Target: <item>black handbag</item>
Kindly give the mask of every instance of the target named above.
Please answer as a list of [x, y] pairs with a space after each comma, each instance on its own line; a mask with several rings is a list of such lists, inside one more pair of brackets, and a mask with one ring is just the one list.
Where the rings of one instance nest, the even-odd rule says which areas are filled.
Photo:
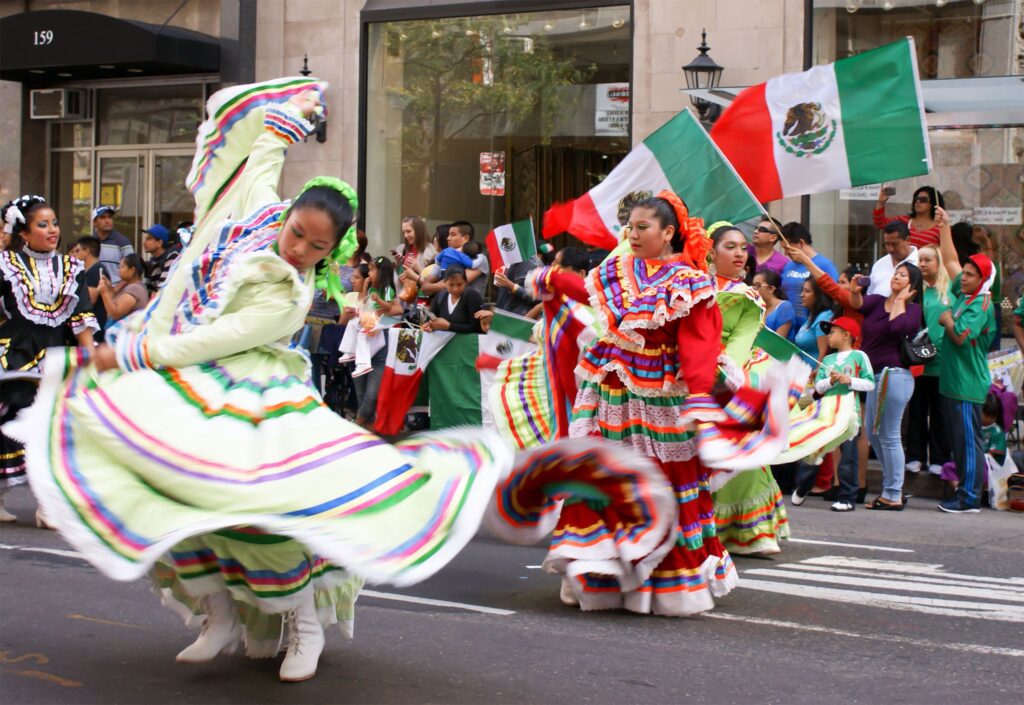
[[902, 337], [900, 345], [900, 355], [901, 363], [906, 367], [919, 366], [928, 364], [936, 359], [938, 352], [936, 347], [929, 335], [927, 328], [922, 328], [914, 335], [910, 337]]

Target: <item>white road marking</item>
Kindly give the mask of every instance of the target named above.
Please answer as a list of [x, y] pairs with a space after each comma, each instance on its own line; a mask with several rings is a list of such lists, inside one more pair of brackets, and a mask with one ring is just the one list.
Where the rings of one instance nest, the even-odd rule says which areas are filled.
[[[708, 618], [743, 622], [767, 626], [800, 630], [827, 634], [831, 636], [839, 636], [912, 645], [930, 649], [949, 649], [963, 652], [1019, 658], [1024, 658], [1024, 650], [966, 643], [941, 642], [884, 634], [866, 634], [828, 627], [756, 617], [749, 617], [721, 612], [708, 612], [701, 615]], [[746, 582], [742, 582], [741, 587], [746, 586]]]
[[[933, 594], [941, 596], [962, 597], [993, 600], [1007, 602], [1024, 602], [1024, 595], [1015, 595], [1008, 591], [932, 583], [921, 582], [912, 577], [904, 577], [898, 580], [881, 579], [877, 577], [863, 577], [846, 574], [825, 573], [797, 570], [801, 566], [797, 564], [783, 568], [751, 569], [743, 571], [742, 575], [752, 575], [792, 579], [812, 582], [837, 584], [847, 587], [862, 587]], [[1002, 606], [1010, 609], [1011, 604]]]
[[795, 538], [790, 538], [786, 540], [791, 543], [802, 543], [820, 545], [824, 545], [864, 549], [868, 550], [889, 552], [906, 553], [914, 553], [914, 549], [878, 546], [863, 544], [857, 544], [807, 539]]
[[[912, 575], [911, 579], [916, 582], [941, 586], [957, 586], [975, 589], [987, 589], [997, 591], [1000, 599], [1007, 594], [1024, 599], [1024, 586], [1018, 586], [1012, 579], [1005, 582], [995, 582], [1001, 579], [989, 578], [980, 578], [985, 582], [973, 582], [963, 578], [947, 579], [944, 573], [924, 573]], [[839, 576], [859, 576], [904, 581], [908, 579], [908, 574], [891, 571], [873, 571], [845, 568], [837, 568], [825, 566], [811, 565], [805, 561], [797, 564], [782, 564], [777, 567], [783, 569], [795, 568], [801, 571], [819, 572]]]
[[515, 611], [476, 605], [398, 594], [381, 592], [370, 590], [361, 590], [360, 597], [369, 597], [431, 606], [451, 608], [501, 616], [509, 616], [515, 614]]
[[10, 550], [28, 552], [35, 552], [85, 560], [85, 558], [83, 554], [70, 550], [66, 550], [37, 547], [15, 546], [14, 545], [0, 544], [0, 549], [5, 550]]
[[866, 592], [804, 585], [794, 583], [743, 578], [740, 583], [740, 588], [757, 590], [791, 596], [822, 599], [846, 603], [939, 615], [1024, 623], [1024, 611], [1015, 606], [954, 600], [946, 600], [913, 596]]
[[801, 564], [874, 570], [882, 570], [919, 575], [929, 575], [937, 577], [974, 582], [1011, 585], [1012, 586], [1024, 586], [1024, 577], [1000, 578], [994, 578], [969, 574], [961, 574], [944, 572], [942, 564], [932, 564], [912, 562], [884, 561], [837, 556], [823, 556], [815, 558], [805, 559]]
[[526, 565], [525, 567], [528, 569], [533, 569], [537, 570], [542, 569], [542, 565]]

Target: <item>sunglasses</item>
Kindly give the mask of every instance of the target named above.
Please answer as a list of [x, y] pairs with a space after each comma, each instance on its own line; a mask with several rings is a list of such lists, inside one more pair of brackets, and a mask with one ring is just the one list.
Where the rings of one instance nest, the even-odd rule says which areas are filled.
[[755, 232], [770, 234], [774, 234], [776, 231], [773, 229], [762, 226], [755, 227]]
[[931, 203], [930, 199], [926, 196], [920, 196], [914, 199], [915, 203]]

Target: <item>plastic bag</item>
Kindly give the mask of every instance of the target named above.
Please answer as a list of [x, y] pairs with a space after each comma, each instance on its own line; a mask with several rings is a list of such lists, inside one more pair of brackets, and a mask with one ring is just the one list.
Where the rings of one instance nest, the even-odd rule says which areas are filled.
[[993, 509], [1005, 511], [1009, 509], [1008, 492], [1008, 486], [1007, 482], [1010, 476], [1017, 473], [1017, 468], [1009, 453], [1007, 453], [1004, 462], [1000, 467], [989, 453], [985, 455], [988, 472], [989, 504]]

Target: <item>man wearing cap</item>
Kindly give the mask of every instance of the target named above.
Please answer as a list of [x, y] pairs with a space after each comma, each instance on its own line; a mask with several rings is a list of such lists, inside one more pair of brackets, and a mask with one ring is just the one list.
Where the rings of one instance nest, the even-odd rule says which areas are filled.
[[135, 252], [130, 242], [125, 236], [114, 229], [114, 221], [113, 216], [116, 211], [113, 207], [100, 205], [92, 211], [93, 234], [100, 242], [100, 251], [99, 260], [112, 284], [117, 284], [120, 280], [119, 267], [121, 260], [126, 256]]
[[180, 249], [168, 244], [170, 233], [168, 229], [160, 224], [155, 224], [144, 231], [143, 247], [149, 257], [145, 265], [145, 283], [151, 297], [158, 289], [162, 287], [180, 254]]
[[950, 307], [940, 315], [939, 324], [946, 330], [940, 358], [940, 390], [953, 458], [960, 479], [955, 498], [940, 502], [939, 509], [951, 513], [975, 513], [979, 511], [982, 487], [986, 474], [985, 447], [982, 434], [981, 412], [991, 381], [987, 360], [987, 352], [992, 338], [997, 334], [994, 306], [989, 293], [996, 274], [996, 266], [986, 255], [979, 253], [973, 255], [961, 266], [958, 260], [947, 212], [936, 206], [936, 224], [939, 228], [943, 263], [953, 281], [950, 286]]

